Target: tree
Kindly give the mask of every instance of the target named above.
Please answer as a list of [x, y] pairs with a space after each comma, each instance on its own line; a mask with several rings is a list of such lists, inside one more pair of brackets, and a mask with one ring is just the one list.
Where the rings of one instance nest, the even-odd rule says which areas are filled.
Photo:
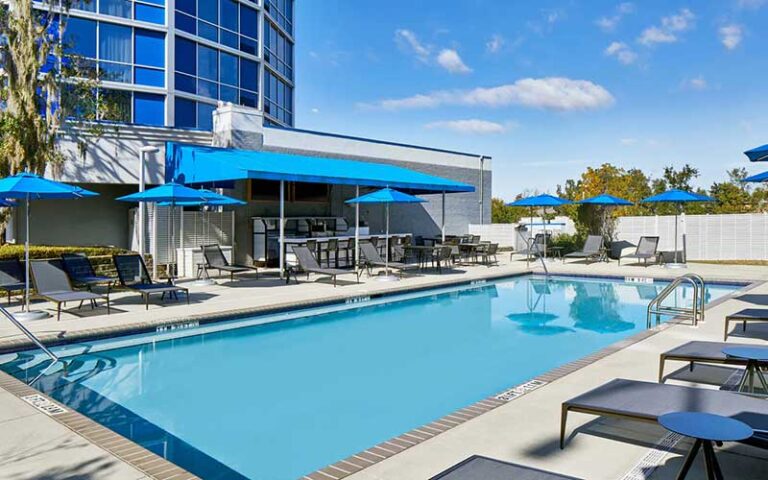
[[519, 221], [521, 217], [520, 208], [507, 206], [503, 200], [499, 198], [492, 198], [492, 223], [515, 223]]

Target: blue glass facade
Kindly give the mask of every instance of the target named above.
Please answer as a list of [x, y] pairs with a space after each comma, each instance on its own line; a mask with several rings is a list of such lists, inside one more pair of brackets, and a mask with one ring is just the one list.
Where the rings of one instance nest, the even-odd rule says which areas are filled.
[[211, 113], [219, 101], [228, 102], [261, 109], [269, 123], [293, 126], [293, 93], [294, 83], [293, 0], [78, 0], [73, 3], [65, 40], [66, 51], [85, 59], [97, 69], [104, 84], [103, 92], [115, 95], [125, 108], [116, 119], [134, 123], [208, 129], [212, 127]]

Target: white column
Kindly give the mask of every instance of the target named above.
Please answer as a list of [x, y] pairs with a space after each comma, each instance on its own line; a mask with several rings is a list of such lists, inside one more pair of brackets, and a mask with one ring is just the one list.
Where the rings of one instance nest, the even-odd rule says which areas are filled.
[[279, 211], [280, 215], [279, 234], [279, 260], [280, 278], [283, 278], [284, 274], [285, 262], [284, 234], [285, 218], [285, 209], [284, 211], [285, 203], [285, 180], [280, 180], [280, 200]]
[[[182, 271], [181, 264], [186, 263], [186, 256], [184, 248], [184, 235], [185, 231], [184, 218], [184, 208], [183, 204], [179, 209], [180, 213], [180, 219], [179, 240], [178, 244], [182, 255], [179, 259], [177, 254], [177, 272], [180, 277], [182, 276], [180, 272]], [[184, 270], [185, 277], [187, 272]]]
[[442, 207], [441, 218], [441, 238], [442, 236], [441, 242], [445, 244], [445, 230], [446, 208], [446, 194], [444, 190], [442, 193], [441, 209]]
[[153, 204], [153, 214], [152, 223], [151, 242], [153, 262], [152, 273], [153, 279], [156, 279], [158, 275], [157, 269], [158, 261], [158, 243], [157, 239], [158, 235], [158, 211], [157, 204]]
[[[145, 191], [146, 185], [146, 155], [152, 153], [157, 153], [159, 148], [151, 146], [145, 146], [140, 148], [139, 161], [139, 192]], [[139, 202], [139, 216], [138, 220], [139, 226], [138, 230], [139, 240], [139, 253], [142, 257], [146, 253], [145, 242], [146, 207], [143, 202]]]

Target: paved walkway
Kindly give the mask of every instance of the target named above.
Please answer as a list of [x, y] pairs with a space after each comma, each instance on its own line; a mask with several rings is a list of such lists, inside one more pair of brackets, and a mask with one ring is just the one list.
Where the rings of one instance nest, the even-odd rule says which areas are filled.
[[[675, 326], [367, 469], [349, 478], [362, 479], [424, 479], [472, 454], [481, 454], [592, 479], [619, 479], [648, 452], [648, 447], [664, 434], [659, 428], [618, 421], [592, 422], [561, 452], [556, 446], [560, 407], [562, 401], [612, 378], [621, 377], [655, 381], [659, 353], [691, 339], [720, 340], [725, 314], [765, 299], [768, 304], [767, 284], [750, 292], [750, 301], [730, 299], [707, 312], [707, 322], [698, 328]], [[542, 269], [539, 265], [517, 260], [511, 262], [503, 255], [503, 265], [498, 267], [469, 267], [441, 275], [430, 274], [414, 276], [397, 283], [374, 282], [364, 276], [361, 284], [348, 283], [335, 288], [330, 284], [317, 281], [286, 286], [277, 279], [249, 279], [203, 287], [190, 286], [192, 305], [155, 301], [146, 312], [139, 296], [123, 293], [113, 295], [115, 312], [107, 317], [102, 310], [81, 309], [79, 317], [66, 312], [59, 323], [52, 319], [28, 323], [28, 327], [43, 339], [70, 338], [97, 330], [105, 334], [134, 326], [149, 327], [194, 316], [204, 316], [339, 298], [362, 296], [393, 290], [444, 285], [452, 281], [464, 281]], [[146, 478], [141, 473], [6, 391], [0, 385], [0, 478], [27, 479], [63, 479], [67, 478], [130, 479]], [[554, 262], [547, 265], [551, 272], [573, 274], [671, 277], [681, 273], [659, 267], [619, 266], [614, 263], [585, 265]], [[764, 452], [744, 447], [727, 447], [728, 454], [721, 456], [727, 478], [755, 478], [756, 468], [766, 469]], [[702, 275], [709, 281], [717, 279], [768, 280], [768, 268], [760, 267], [692, 264], [688, 270]], [[0, 349], [25, 341], [9, 323], [0, 320]], [[675, 454], [666, 459], [653, 478], [673, 478], [681, 459]], [[574, 414], [570, 421], [572, 429], [591, 420], [589, 416]], [[37, 304], [35, 308], [53, 308], [45, 304]]]

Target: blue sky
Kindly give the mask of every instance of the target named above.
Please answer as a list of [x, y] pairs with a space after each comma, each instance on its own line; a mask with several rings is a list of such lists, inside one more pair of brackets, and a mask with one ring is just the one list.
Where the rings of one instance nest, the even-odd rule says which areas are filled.
[[768, 141], [768, 0], [652, 1], [551, 1], [453, 0], [415, 1], [297, 0], [296, 4], [296, 127], [477, 153], [493, 156], [494, 195], [509, 199], [523, 191], [553, 192], [557, 184], [579, 175], [585, 168], [607, 162], [626, 167], [639, 167], [652, 176], [659, 176], [664, 166], [691, 163], [702, 171], [697, 183], [705, 187], [726, 177], [725, 170], [742, 165], [754, 173], [768, 169], [768, 164], [751, 165], [740, 152]]

